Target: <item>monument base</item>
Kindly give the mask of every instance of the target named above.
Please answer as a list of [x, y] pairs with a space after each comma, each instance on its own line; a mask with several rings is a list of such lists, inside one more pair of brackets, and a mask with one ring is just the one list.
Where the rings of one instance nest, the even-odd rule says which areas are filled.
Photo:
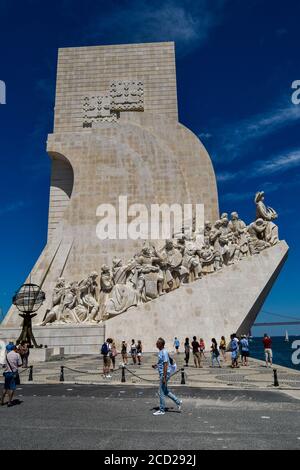
[[[64, 348], [64, 354], [68, 355], [87, 354], [98, 354], [103, 343], [104, 342], [105, 330], [104, 326], [94, 325], [57, 325], [53, 324], [42, 327], [33, 326], [33, 333], [38, 344], [47, 345], [48, 348]], [[19, 336], [21, 329], [19, 328], [0, 328], [0, 340], [7, 342], [11, 340], [15, 342]], [[46, 348], [33, 350], [39, 352], [35, 352], [32, 354], [42, 354], [41, 351]]]

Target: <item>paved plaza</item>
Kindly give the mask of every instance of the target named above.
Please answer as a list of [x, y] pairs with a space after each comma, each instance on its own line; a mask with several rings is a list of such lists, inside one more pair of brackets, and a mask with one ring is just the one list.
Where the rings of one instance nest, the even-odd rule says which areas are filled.
[[[273, 369], [265, 367], [265, 363], [251, 358], [249, 367], [242, 366], [238, 369], [230, 369], [230, 353], [226, 363], [221, 362], [223, 368], [210, 368], [210, 354], [207, 353], [201, 369], [194, 367], [192, 354], [188, 368], [184, 366], [184, 354], [180, 353], [175, 357], [178, 367], [178, 373], [171, 380], [170, 384], [179, 385], [182, 379], [181, 369], [184, 367], [184, 374], [186, 385], [191, 387], [222, 388], [261, 389], [265, 390], [274, 389], [274, 376]], [[122, 375], [120, 355], [116, 359], [116, 370], [111, 373], [111, 379], [104, 378], [102, 373], [103, 361], [101, 355], [85, 355], [81, 356], [67, 356], [62, 359], [33, 365], [33, 383], [40, 384], [51, 384], [60, 382], [61, 365], [64, 367], [64, 379], [65, 383], [88, 384], [120, 384]], [[126, 385], [135, 384], [146, 386], [158, 384], [158, 374], [151, 366], [157, 362], [157, 354], [144, 354], [142, 366], [133, 365], [130, 357], [125, 371]], [[274, 365], [276, 369], [279, 383], [279, 389], [300, 389], [300, 371]], [[24, 370], [21, 375], [23, 384], [28, 382], [29, 370]]]

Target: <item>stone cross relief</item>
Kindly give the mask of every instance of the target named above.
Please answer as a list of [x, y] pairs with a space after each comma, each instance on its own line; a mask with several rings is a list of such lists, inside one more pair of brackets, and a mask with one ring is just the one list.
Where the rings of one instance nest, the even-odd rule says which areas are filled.
[[89, 96], [85, 96], [83, 99], [83, 116], [84, 120], [83, 125], [85, 127], [90, 127], [93, 122], [116, 122], [119, 117], [120, 112], [125, 111], [144, 111], [144, 102], [143, 97], [144, 93], [143, 88], [143, 82], [139, 81], [127, 80], [125, 81], [115, 80], [110, 83], [109, 95]]

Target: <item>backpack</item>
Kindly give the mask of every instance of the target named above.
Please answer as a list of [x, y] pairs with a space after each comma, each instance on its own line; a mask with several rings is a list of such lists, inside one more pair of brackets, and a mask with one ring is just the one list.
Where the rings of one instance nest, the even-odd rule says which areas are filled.
[[109, 351], [109, 349], [107, 343], [103, 343], [102, 347], [101, 348], [101, 354], [103, 355], [107, 355]]

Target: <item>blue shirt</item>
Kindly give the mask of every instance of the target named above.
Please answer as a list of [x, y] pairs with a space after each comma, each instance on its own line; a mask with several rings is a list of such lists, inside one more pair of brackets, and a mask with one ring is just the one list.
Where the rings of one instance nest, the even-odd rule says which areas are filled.
[[174, 344], [176, 348], [179, 347], [180, 343], [178, 339], [174, 341]]
[[242, 351], [249, 352], [249, 344], [247, 339], [245, 338], [243, 338], [240, 342]]
[[164, 374], [164, 363], [168, 363], [167, 375], [170, 375], [170, 369], [169, 356], [167, 350], [164, 348], [158, 352], [158, 357], [157, 368], [160, 376], [163, 376]]

